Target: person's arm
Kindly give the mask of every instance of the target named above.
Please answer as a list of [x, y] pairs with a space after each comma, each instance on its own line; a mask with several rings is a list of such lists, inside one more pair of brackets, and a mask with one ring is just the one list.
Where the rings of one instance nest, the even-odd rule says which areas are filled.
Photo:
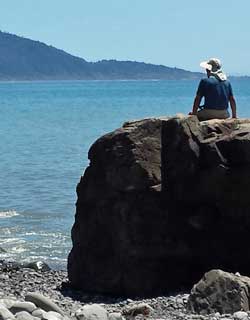
[[201, 100], [202, 98], [201, 96], [197, 94], [194, 100], [192, 111], [192, 112], [189, 113], [189, 115], [196, 115], [199, 107], [200, 105]]
[[189, 115], [197, 115], [198, 109], [203, 96], [204, 96], [204, 92], [205, 88], [204, 79], [202, 79], [199, 84], [197, 91], [196, 96], [193, 103], [193, 107], [191, 112], [189, 112]]
[[230, 106], [232, 111], [232, 118], [237, 118], [236, 103], [234, 96], [230, 96], [229, 99]]

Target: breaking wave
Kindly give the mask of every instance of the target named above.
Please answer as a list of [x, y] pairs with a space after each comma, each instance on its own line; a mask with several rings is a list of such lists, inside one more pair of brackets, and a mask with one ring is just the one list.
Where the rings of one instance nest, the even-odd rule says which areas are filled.
[[5, 218], [10, 218], [12, 217], [20, 215], [14, 210], [8, 210], [6, 211], [0, 211], [0, 219]]

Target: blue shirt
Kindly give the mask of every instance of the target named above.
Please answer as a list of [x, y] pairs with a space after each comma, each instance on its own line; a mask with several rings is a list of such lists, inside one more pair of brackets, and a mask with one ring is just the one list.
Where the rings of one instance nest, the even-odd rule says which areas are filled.
[[233, 94], [233, 93], [231, 85], [229, 81], [228, 80], [222, 81], [219, 80], [212, 76], [208, 78], [202, 79], [199, 84], [198, 91], [197, 89], [197, 94], [205, 99], [203, 107], [209, 109], [216, 109], [220, 110], [227, 109], [228, 105], [229, 97], [234, 95]]

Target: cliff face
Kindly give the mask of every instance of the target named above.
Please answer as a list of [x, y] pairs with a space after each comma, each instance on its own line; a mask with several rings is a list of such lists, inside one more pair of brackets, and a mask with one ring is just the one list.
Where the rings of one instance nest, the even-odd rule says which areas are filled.
[[248, 245], [250, 226], [250, 199], [249, 195], [250, 179], [250, 122], [246, 120], [215, 120], [199, 123], [195, 116], [164, 119], [146, 119], [141, 121], [126, 123], [123, 127], [97, 140], [89, 151], [90, 164], [77, 187], [78, 196], [75, 223], [72, 229], [73, 248], [68, 259], [68, 268], [69, 278], [73, 286], [91, 292], [130, 295], [147, 295], [158, 294], [192, 285], [209, 269], [218, 268], [249, 274], [250, 256], [248, 252]]

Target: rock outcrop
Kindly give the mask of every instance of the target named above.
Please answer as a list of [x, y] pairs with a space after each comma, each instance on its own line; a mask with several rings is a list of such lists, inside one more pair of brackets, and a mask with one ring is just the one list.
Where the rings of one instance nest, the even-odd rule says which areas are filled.
[[[150, 119], [131, 123], [127, 123], [120, 129], [99, 139], [94, 143], [89, 152], [90, 165], [86, 170], [77, 188], [78, 195], [76, 220], [72, 230], [73, 248], [69, 256], [68, 269], [70, 280], [74, 287], [82, 288], [86, 291], [119, 294], [137, 293], [139, 288], [144, 287], [144, 292], [152, 292], [152, 282], [147, 280], [148, 274], [154, 274], [167, 244], [164, 240], [168, 223], [165, 209], [161, 207], [160, 192], [161, 173], [160, 169], [161, 159], [161, 119]], [[161, 269], [154, 277], [154, 291], [160, 286], [165, 270]]]
[[72, 286], [91, 292], [130, 295], [152, 295], [189, 286], [198, 281], [207, 270], [217, 268], [249, 274], [250, 256], [248, 252], [248, 243], [250, 227], [250, 120], [212, 120], [200, 123], [195, 116], [184, 117], [149, 119], [127, 123], [121, 128], [97, 140], [89, 151], [90, 164], [77, 187], [77, 209], [72, 234], [73, 247], [68, 259], [68, 273]]
[[212, 120], [199, 123], [195, 117], [180, 119], [171, 119], [167, 122], [163, 121], [162, 130], [162, 179], [163, 193], [168, 200], [167, 206], [171, 212], [169, 222], [173, 230], [178, 231], [178, 240], [187, 247], [187, 259], [185, 265], [190, 267], [190, 278], [195, 283], [206, 271], [216, 268], [232, 272], [238, 272], [249, 275], [250, 258], [248, 247], [248, 243], [250, 227], [250, 199], [249, 195], [250, 185], [250, 122], [246, 120]]
[[202, 278], [192, 289], [188, 301], [188, 307], [190, 311], [202, 314], [207, 314], [219, 312], [221, 314], [232, 314], [238, 311], [250, 311], [250, 278], [243, 276], [222, 271], [223, 270], [211, 270], [205, 274]]

